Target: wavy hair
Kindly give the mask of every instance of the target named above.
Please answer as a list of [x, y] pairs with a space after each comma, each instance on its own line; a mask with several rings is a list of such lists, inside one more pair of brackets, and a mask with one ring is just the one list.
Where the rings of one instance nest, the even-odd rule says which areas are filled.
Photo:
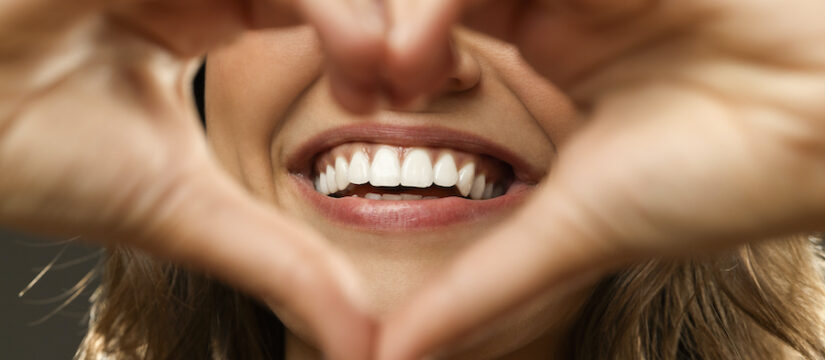
[[[613, 359], [669, 360], [674, 359], [754, 359], [825, 358], [825, 320], [822, 307], [825, 303], [825, 283], [823, 279], [821, 238], [797, 236], [785, 239], [744, 246], [732, 253], [710, 257], [675, 260], [658, 259], [628, 267], [602, 280], [586, 302], [573, 326], [565, 358], [580, 360]], [[284, 352], [284, 327], [270, 310], [229, 287], [205, 276], [189, 272], [128, 249], [111, 249], [104, 271], [104, 279], [94, 301], [89, 332], [77, 354], [77, 360], [122, 359], [282, 359]]]

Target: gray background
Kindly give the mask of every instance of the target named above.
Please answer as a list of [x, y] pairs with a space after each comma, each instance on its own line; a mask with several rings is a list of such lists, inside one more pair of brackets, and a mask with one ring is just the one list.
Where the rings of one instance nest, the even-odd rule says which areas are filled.
[[[63, 239], [48, 239], [20, 234], [0, 228], [0, 307], [0, 360], [33, 359], [72, 359], [76, 349], [84, 334], [86, 317], [89, 306], [89, 296], [98, 282], [94, 282], [65, 308], [50, 316], [66, 299], [72, 288], [98, 264], [102, 255], [101, 250], [75, 241], [67, 242]], [[51, 262], [62, 251], [53, 268], [44, 275], [37, 284], [22, 297], [17, 294], [38, 274], [39, 270]]]

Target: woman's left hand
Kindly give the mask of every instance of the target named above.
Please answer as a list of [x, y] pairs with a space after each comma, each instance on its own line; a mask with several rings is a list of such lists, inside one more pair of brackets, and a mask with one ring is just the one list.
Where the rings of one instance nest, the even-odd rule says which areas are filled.
[[427, 355], [480, 327], [493, 326], [492, 319], [549, 290], [558, 292], [592, 282], [619, 266], [654, 256], [694, 253], [735, 246], [751, 240], [805, 231], [825, 225], [825, 16], [825, 3], [819, 0], [777, 1], [724, 0], [598, 1], [452, 1], [389, 2], [394, 30], [390, 38], [389, 79], [405, 99], [427, 91], [428, 83], [446, 74], [437, 72], [426, 78], [408, 76], [436, 64], [449, 64], [447, 41], [451, 25], [463, 14], [465, 23], [516, 43], [538, 71], [561, 86], [580, 105], [587, 122], [579, 134], [563, 146], [558, 164], [521, 212], [500, 229], [467, 251], [434, 283], [383, 324], [378, 359], [414, 359]]

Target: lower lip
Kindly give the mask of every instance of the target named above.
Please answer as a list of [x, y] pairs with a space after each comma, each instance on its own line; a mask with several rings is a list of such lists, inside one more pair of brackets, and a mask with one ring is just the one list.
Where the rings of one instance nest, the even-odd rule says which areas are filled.
[[500, 213], [521, 204], [535, 186], [522, 183], [513, 183], [506, 194], [492, 199], [484, 200], [473, 200], [457, 197], [448, 197], [436, 199], [407, 201], [379, 200], [352, 197], [334, 198], [318, 193], [307, 178], [297, 175], [292, 177], [301, 193], [324, 215], [338, 223], [358, 228], [383, 231], [394, 231], [423, 230], [480, 220], [496, 213]]

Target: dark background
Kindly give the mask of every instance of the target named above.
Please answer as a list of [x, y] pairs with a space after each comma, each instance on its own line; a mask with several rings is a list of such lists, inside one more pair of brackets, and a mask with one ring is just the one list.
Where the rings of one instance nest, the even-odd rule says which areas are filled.
[[[76, 240], [38, 238], [0, 229], [0, 306], [0, 358], [5, 360], [28, 359], [46, 360], [57, 359], [71, 359], [86, 330], [86, 317], [89, 306], [89, 296], [97, 285], [97, 281], [92, 281], [90, 285], [65, 307], [60, 306], [75, 292], [71, 289], [95, 268], [102, 256], [100, 249], [83, 244]], [[17, 296], [37, 275], [39, 271], [59, 255], [54, 265], [23, 297]]]

